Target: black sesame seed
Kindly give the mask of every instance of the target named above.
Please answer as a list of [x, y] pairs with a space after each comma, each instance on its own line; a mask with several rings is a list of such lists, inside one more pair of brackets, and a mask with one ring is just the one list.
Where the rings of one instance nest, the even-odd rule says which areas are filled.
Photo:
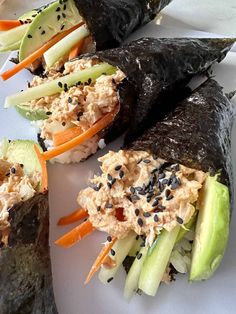
[[64, 87], [64, 91], [67, 92], [68, 90], [68, 86], [65, 82]]
[[139, 235], [137, 235], [136, 238], [136, 240], [139, 240]]
[[122, 179], [124, 176], [124, 171], [120, 170], [119, 175], [120, 178]]
[[46, 33], [44, 29], [41, 33], [43, 35]]
[[132, 201], [136, 201], [140, 200], [140, 197], [137, 195], [132, 195]]
[[14, 174], [16, 173], [16, 170], [13, 166], [11, 169], [11, 173]]
[[145, 247], [145, 242], [142, 242], [140, 245], [140, 247]]
[[88, 80], [88, 85], [90, 85], [92, 81], [92, 79], [90, 77]]
[[176, 219], [179, 224], [183, 224], [183, 219], [181, 217], [177, 216], [176, 215]]
[[72, 101], [73, 101], [71, 97], [68, 97], [68, 103], [72, 103]]
[[63, 10], [66, 10], [66, 3], [63, 7]]
[[158, 205], [158, 208], [157, 208], [159, 212], [163, 212], [166, 208], [166, 207], [162, 205]]
[[159, 182], [159, 191], [162, 192], [163, 192], [164, 188], [164, 185], [163, 184]]
[[119, 171], [122, 167], [123, 166], [119, 165], [115, 167], [115, 171]]
[[63, 5], [61, 4], [63, 4], [63, 0], [59, 0], [59, 4]]
[[109, 173], [107, 176], [107, 177], [110, 182], [113, 178]]
[[62, 14], [63, 18], [66, 18], [66, 14], [63, 12]]
[[174, 198], [174, 196], [170, 194], [170, 195], [167, 196], [166, 199], [168, 201]]
[[59, 14], [57, 17], [58, 22], [60, 20], [61, 16]]
[[160, 174], [159, 173], [158, 180], [163, 179], [164, 179], [166, 175], [165, 174], [164, 172]]
[[47, 115], [51, 115], [53, 113], [51, 111], [47, 111], [46, 114]]
[[146, 159], [142, 161], [145, 163], [148, 164], [152, 161], [151, 160], [147, 159]]
[[60, 7], [57, 7], [56, 12], [58, 12], [62, 9]]
[[168, 179], [163, 179], [161, 183], [164, 185], [167, 185], [168, 183]]
[[61, 28], [61, 30], [63, 30], [65, 26], [66, 25], [62, 25]]
[[21, 25], [24, 24], [24, 21], [20, 20], [19, 21]]
[[43, 26], [39, 26], [39, 31], [42, 27]]
[[33, 14], [32, 17], [36, 17], [37, 15], [38, 14]]
[[153, 174], [159, 170], [159, 168], [154, 168], [151, 172], [151, 174]]
[[20, 167], [23, 168], [25, 166], [22, 164], [20, 164]]
[[110, 283], [113, 279], [113, 277], [112, 277], [108, 279], [107, 282], [108, 283]]
[[144, 190], [143, 189], [142, 187], [136, 187], [136, 189], [135, 187], [136, 191], [140, 192]]
[[139, 164], [142, 162], [142, 159], [141, 159], [136, 163]]
[[152, 207], [156, 207], [158, 204], [159, 202], [156, 198], [155, 200], [152, 204]]
[[8, 177], [10, 176], [10, 172], [8, 172], [8, 174], [7, 172], [5, 176]]
[[110, 190], [112, 188], [112, 184], [109, 182], [107, 182], [107, 185]]
[[110, 236], [108, 236], [107, 239], [108, 242], [111, 242], [112, 241], [112, 237]]
[[111, 182], [112, 185], [114, 185], [116, 181], [116, 178], [113, 178]]
[[168, 197], [171, 193], [172, 192], [168, 189], [166, 189], [165, 192], [165, 196]]
[[133, 195], [135, 192], [135, 188], [134, 187], [130, 187], [130, 191]]
[[101, 210], [101, 206], [97, 206], [97, 211], [99, 212]]
[[105, 207], [108, 208], [113, 208], [113, 205], [109, 203], [107, 203]]
[[65, 126], [66, 124], [66, 122], [62, 122], [62, 126]]
[[142, 253], [138, 253], [137, 258], [139, 261], [142, 257]]
[[102, 183], [100, 183], [97, 185], [92, 186], [93, 189], [98, 192], [101, 188], [102, 187]]
[[137, 207], [135, 210], [135, 215], [138, 216], [140, 212], [140, 211]]
[[32, 35], [28, 34], [27, 38], [28, 36], [28, 38], [32, 38]]
[[171, 184], [171, 189], [174, 190], [178, 188], [179, 187], [179, 183], [177, 182]]
[[138, 218], [137, 222], [140, 227], [144, 226], [143, 225], [143, 220], [140, 218]]
[[171, 176], [168, 180], [167, 184], [169, 187], [172, 183], [172, 179]]
[[112, 256], [115, 256], [116, 253], [115, 252], [112, 248], [110, 251], [110, 252]]
[[61, 89], [63, 86], [64, 85], [60, 82], [58, 82], [58, 85]]
[[159, 220], [158, 215], [154, 215], [153, 219], [154, 219], [155, 222], [158, 222]]
[[152, 215], [148, 212], [144, 212], [143, 215], [146, 219], [147, 218], [151, 216]]
[[146, 195], [146, 191], [145, 191], [141, 189], [142, 190], [138, 191], [138, 194], [141, 195]]
[[177, 164], [173, 166], [174, 169], [177, 173], [180, 169], [180, 166], [181, 165]]

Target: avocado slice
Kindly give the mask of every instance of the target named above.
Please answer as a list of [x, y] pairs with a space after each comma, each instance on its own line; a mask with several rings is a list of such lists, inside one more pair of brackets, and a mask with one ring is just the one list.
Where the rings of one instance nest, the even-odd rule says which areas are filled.
[[198, 281], [207, 279], [211, 277], [220, 264], [223, 257], [226, 246], [228, 240], [229, 230], [230, 206], [229, 188], [217, 181], [217, 176], [213, 177], [209, 176], [206, 181], [200, 194], [199, 211], [195, 233], [195, 238], [193, 246], [191, 268], [189, 278], [190, 281]]
[[[17, 140], [15, 141], [11, 141], [5, 149], [4, 156], [9, 162], [23, 164], [24, 166], [24, 171], [27, 175], [28, 174], [32, 173], [33, 171], [37, 171], [41, 172], [41, 167], [37, 156], [35, 152], [34, 147], [35, 142], [30, 140]], [[40, 150], [42, 150], [39, 146]]]
[[20, 47], [19, 56], [20, 61], [24, 60], [25, 58], [38, 49], [51, 39], [52, 37], [61, 32], [70, 28], [79, 23], [82, 19], [76, 6], [73, 0], [69, 0], [65, 2], [60, 0], [61, 1], [56, 1], [50, 4], [46, 7], [37, 11], [38, 15], [34, 19], [31, 24], [23, 39]]
[[29, 106], [19, 105], [15, 107], [16, 111], [25, 118], [31, 121], [44, 120], [48, 118], [48, 116], [44, 110], [40, 109], [36, 110], [29, 109]]

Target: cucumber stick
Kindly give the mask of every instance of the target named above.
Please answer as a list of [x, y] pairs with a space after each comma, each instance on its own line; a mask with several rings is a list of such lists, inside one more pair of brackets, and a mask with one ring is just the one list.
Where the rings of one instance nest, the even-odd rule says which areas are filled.
[[49, 116], [47, 115], [45, 111], [41, 109], [33, 110], [28, 107], [30, 106], [18, 105], [20, 106], [15, 106], [16, 111], [22, 116], [27, 119], [31, 121], [43, 120], [48, 119]]
[[136, 256], [136, 253], [139, 252], [141, 244], [143, 240], [142, 240], [140, 236], [137, 241], [137, 239], [136, 239], [134, 244], [130, 250], [128, 254], [130, 256]]
[[138, 287], [139, 279], [142, 268], [148, 251], [148, 247], [142, 247], [138, 255], [136, 257], [130, 269], [126, 279], [124, 291], [124, 297], [128, 300], [130, 300], [135, 292], [137, 291]]
[[100, 76], [104, 73], [111, 74], [115, 73], [116, 69], [112, 66], [106, 63], [101, 63], [90, 68], [70, 74], [64, 76], [47, 83], [39, 85], [35, 87], [29, 88], [22, 92], [6, 97], [5, 104], [5, 108], [22, 104], [32, 100], [51, 95], [58, 93], [64, 90], [65, 83], [68, 88], [74, 85], [79, 81], [83, 83], [87, 82], [89, 78], [93, 80], [97, 79]]
[[21, 43], [21, 41], [27, 31], [29, 27], [29, 24], [24, 24], [22, 25], [7, 31], [1, 33], [0, 36], [0, 52], [15, 50], [17, 50], [19, 47]]
[[187, 233], [188, 231], [192, 229], [195, 224], [197, 220], [197, 216], [198, 212], [196, 210], [195, 212], [189, 221], [186, 225], [183, 226], [186, 228], [181, 228], [177, 237], [176, 242], [177, 243], [181, 241]]
[[114, 244], [113, 249], [115, 251], [115, 255], [114, 257], [110, 254], [109, 256], [116, 261], [116, 266], [110, 269], [103, 267], [101, 269], [98, 276], [101, 282], [105, 284], [110, 281], [109, 280], [110, 278], [114, 278], [114, 277], [122, 263], [128, 254], [135, 242], [136, 235], [134, 232], [130, 232], [128, 236], [126, 238], [119, 240]]
[[175, 244], [180, 228], [180, 226], [176, 226], [173, 230], [169, 232], [165, 230], [162, 231], [160, 235], [155, 247], [152, 251], [150, 255], [148, 253], [145, 260], [140, 276], [138, 286], [144, 293], [151, 296], [155, 296], [156, 293], [164, 274], [170, 258], [171, 253]]
[[89, 31], [86, 25], [82, 25], [82, 26], [75, 30], [49, 49], [44, 53], [44, 57], [47, 67], [52, 67], [59, 59], [65, 55], [70, 52], [70, 51], [79, 41], [83, 39], [89, 35]]

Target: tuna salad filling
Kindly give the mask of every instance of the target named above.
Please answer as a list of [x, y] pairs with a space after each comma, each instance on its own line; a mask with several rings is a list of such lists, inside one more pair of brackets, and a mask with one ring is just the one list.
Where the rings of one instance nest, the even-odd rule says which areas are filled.
[[121, 150], [117, 152], [112, 151], [100, 158], [102, 175], [95, 175], [91, 182], [91, 186], [81, 191], [78, 196], [78, 204], [88, 211], [90, 221], [95, 228], [101, 231], [107, 232], [109, 235], [118, 239], [124, 239], [132, 230], [138, 235], [144, 235], [146, 240], [146, 245], [151, 246], [157, 235], [164, 229], [170, 231], [179, 225], [184, 225], [188, 223], [195, 212], [200, 190], [206, 178], [206, 174], [204, 172], [189, 168], [182, 165], [169, 163], [144, 151], [131, 151]]
[[[64, 142], [57, 141], [58, 135], [62, 137], [65, 131], [74, 127], [82, 133], [88, 130], [98, 121], [107, 114], [113, 112], [119, 105], [117, 87], [126, 76], [123, 72], [117, 69], [115, 73], [110, 75], [103, 74], [95, 80], [90, 79], [85, 83], [77, 82], [76, 86], [68, 87], [66, 83], [63, 86], [64, 90], [60, 93], [49, 96], [42, 97], [28, 102], [24, 104], [29, 110], [29, 115], [31, 111], [43, 113], [45, 118], [34, 122], [39, 129], [40, 135], [48, 151]], [[35, 76], [29, 87], [34, 87], [51, 81], [66, 75], [85, 70], [94, 66], [100, 63], [98, 59], [83, 59], [65, 63], [64, 70], [62, 73], [53, 69], [49, 70], [46, 77]], [[57, 161], [68, 162], [78, 162], [85, 159], [96, 152], [100, 145], [101, 135], [96, 134], [82, 144], [63, 154], [56, 158]]]
[[11, 163], [4, 159], [0, 159], [0, 242], [6, 244], [8, 232], [10, 227], [9, 213], [12, 207], [22, 201], [25, 201], [33, 197], [37, 192], [39, 185], [41, 181], [41, 175], [39, 172], [35, 171], [29, 174], [25, 174], [23, 165], [16, 163]]

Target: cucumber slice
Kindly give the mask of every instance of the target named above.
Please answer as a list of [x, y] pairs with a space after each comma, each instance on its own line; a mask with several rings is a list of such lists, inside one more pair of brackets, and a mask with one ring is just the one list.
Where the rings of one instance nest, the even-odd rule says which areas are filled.
[[21, 41], [27, 31], [29, 27], [29, 24], [24, 24], [17, 27], [7, 31], [2, 32], [0, 35], [0, 52], [9, 51], [15, 50], [19, 48]]
[[67, 84], [68, 88], [74, 85], [79, 81], [83, 83], [87, 82], [90, 77], [91, 80], [95, 80], [99, 77], [104, 73], [111, 74], [115, 73], [116, 69], [112, 66], [106, 63], [101, 63], [85, 70], [66, 75], [53, 81], [30, 88], [25, 91], [6, 97], [5, 104], [5, 108], [25, 103], [32, 100], [40, 98], [45, 96], [49, 96], [55, 94], [64, 90], [64, 84]]
[[170, 258], [171, 253], [175, 244], [180, 228], [180, 226], [177, 226], [170, 232], [163, 230], [159, 236], [154, 248], [149, 255], [149, 251], [148, 253], [143, 266], [140, 276], [138, 285], [141, 290], [148, 295], [155, 296], [156, 293], [164, 274]]
[[114, 278], [114, 277], [122, 263], [128, 254], [135, 241], [136, 235], [134, 232], [130, 232], [128, 236], [126, 238], [119, 240], [114, 244], [113, 249], [115, 252], [115, 257], [113, 257], [110, 253], [110, 257], [114, 259], [116, 263], [116, 266], [110, 269], [103, 267], [101, 269], [98, 276], [101, 282], [105, 284], [111, 281], [108, 279]]
[[126, 279], [124, 291], [124, 297], [128, 300], [130, 300], [138, 288], [138, 284], [141, 271], [145, 260], [147, 255], [148, 249], [147, 247], [142, 247], [138, 255], [136, 257], [130, 269]]
[[55, 35], [72, 27], [82, 21], [82, 19], [76, 6], [73, 0], [69, 0], [65, 2], [63, 1], [56, 1], [43, 8], [41, 12], [37, 14], [37, 15], [32, 22], [22, 41], [19, 53], [19, 57], [20, 61], [24, 60], [28, 56], [38, 49], [51, 39]]
[[62, 57], [68, 53], [69, 53], [72, 48], [81, 40], [88, 36], [90, 33], [86, 25], [82, 25], [82, 26], [75, 30], [49, 49], [49, 50], [44, 53], [44, 57], [47, 67], [51, 67]]
[[15, 107], [16, 111], [22, 116], [27, 119], [31, 121], [43, 120], [48, 119], [48, 116], [45, 111], [41, 109], [35, 110], [35, 111], [29, 108], [29, 106], [23, 105], [19, 105]]
[[193, 245], [191, 267], [189, 279], [190, 281], [205, 280], [212, 276], [215, 271], [218, 267], [223, 257], [225, 249], [227, 244], [229, 233], [230, 205], [229, 188], [217, 181], [217, 176], [213, 177], [208, 176], [200, 195], [199, 210], [198, 218], [195, 233], [195, 237]]
[[136, 253], [140, 251], [140, 246], [142, 242], [141, 236], [140, 238], [139, 236], [138, 240], [136, 240], [134, 244], [128, 254], [130, 256], [136, 256]]

